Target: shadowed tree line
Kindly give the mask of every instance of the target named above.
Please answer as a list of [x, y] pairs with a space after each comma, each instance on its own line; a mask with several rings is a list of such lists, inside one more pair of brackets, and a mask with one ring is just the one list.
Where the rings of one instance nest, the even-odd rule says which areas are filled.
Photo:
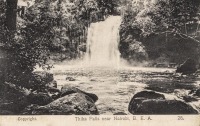
[[[143, 0], [136, 0], [138, 1], [131, 0], [127, 0], [123, 10], [123, 23], [122, 21], [120, 36], [121, 34], [120, 47], [120, 52], [124, 58], [130, 61], [134, 60], [136, 61], [153, 60], [153, 62], [168, 62], [181, 63], [188, 58], [194, 58], [198, 63], [199, 57], [199, 43], [200, 37], [199, 30], [200, 11], [199, 9], [200, 1], [196, 0], [149, 0], [151, 1]], [[136, 48], [130, 48], [134, 46]]]
[[6, 0], [5, 2], [1, 0], [0, 5], [1, 10], [0, 13], [0, 28], [1, 50], [2, 54], [1, 63], [5, 65], [1, 65], [1, 76], [1, 80], [14, 83], [19, 85], [26, 86], [34, 68], [37, 65], [41, 66], [45, 68], [49, 68], [52, 67], [48, 65], [48, 60], [56, 58], [55, 60], [71, 59], [80, 58], [86, 50], [86, 44], [87, 28], [89, 27], [90, 23], [104, 20], [108, 15], [114, 12], [114, 6], [113, 1], [99, 0], [92, 0], [88, 1], [84, 0], [64, 0], [66, 1], [58, 0], [54, 1], [48, 0], [36, 0], [34, 5], [26, 9], [26, 13], [22, 16], [16, 14], [20, 11], [17, 7], [17, 0]]
[[144, 0], [124, 0], [126, 1], [103, 0], [36, 0], [34, 5], [26, 9], [26, 13], [22, 17], [18, 15], [17, 2], [16, 0], [6, 0], [6, 2], [0, 1], [0, 9], [0, 29], [1, 49], [5, 54], [3, 60], [0, 61], [7, 65], [6, 66], [1, 69], [8, 74], [0, 74], [8, 80], [19, 84], [21, 80], [27, 80], [31, 74], [36, 64], [48, 68], [52, 66], [47, 65], [50, 58], [54, 60], [75, 59], [80, 58], [85, 54], [86, 49], [87, 30], [91, 23], [95, 22], [102, 21], [109, 15], [122, 15], [122, 22], [120, 30], [120, 42], [119, 47], [122, 57], [126, 59], [130, 62], [152, 60], [155, 62], [173, 62], [180, 63], [189, 58], [199, 59], [199, 50], [198, 46], [199, 40], [199, 0], [154, 0], [150, 1]]

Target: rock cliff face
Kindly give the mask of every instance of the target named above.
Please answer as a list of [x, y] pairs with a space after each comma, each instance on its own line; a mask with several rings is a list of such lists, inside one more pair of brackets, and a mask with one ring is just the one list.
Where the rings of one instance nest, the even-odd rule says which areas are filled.
[[[133, 32], [132, 34], [127, 31], [123, 31], [123, 28], [120, 35], [121, 39], [120, 44], [120, 51], [122, 55], [125, 59], [134, 61], [147, 60], [153, 61], [157, 63], [175, 63], [180, 64], [182, 63], [189, 58], [196, 59], [194, 60], [199, 61], [200, 57], [199, 56], [200, 51], [199, 50], [198, 42], [192, 39], [188, 38], [182, 38], [181, 35], [174, 33], [168, 33], [167, 35], [167, 39], [165, 34], [151, 34], [145, 37], [139, 36], [135, 33]], [[138, 40], [140, 41], [139, 43], [141, 44], [138, 44], [134, 41]], [[135, 31], [139, 31], [139, 29], [135, 29]], [[134, 47], [135, 48], [130, 48], [130, 47]]]
[[197, 70], [197, 65], [198, 65], [195, 61], [195, 60], [188, 58], [190, 59], [188, 59], [182, 64], [177, 68], [176, 72], [178, 73], [182, 73], [184, 75], [192, 74], [196, 72]]
[[144, 44], [148, 51], [147, 51], [151, 59], [156, 59], [160, 57], [160, 58], [162, 57], [166, 59], [166, 61], [177, 63], [179, 64], [183, 62], [189, 58], [192, 58], [198, 61], [200, 57], [199, 56], [199, 52], [198, 43], [192, 39], [188, 38], [182, 38], [181, 35], [173, 33], [168, 33], [166, 38], [165, 34], [163, 35], [152, 35], [144, 39]]

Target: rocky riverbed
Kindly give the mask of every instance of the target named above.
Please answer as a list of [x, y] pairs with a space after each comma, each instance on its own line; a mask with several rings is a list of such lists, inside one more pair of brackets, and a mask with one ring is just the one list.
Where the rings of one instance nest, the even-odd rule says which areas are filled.
[[189, 75], [188, 76], [175, 73], [175, 69], [163, 68], [132, 67], [115, 68], [95, 67], [86, 67], [81, 65], [77, 66], [57, 64], [51, 71], [41, 71], [38, 69], [34, 72], [30, 79], [31, 88], [23, 88], [15, 84], [9, 83], [2, 84], [0, 90], [0, 115], [16, 115], [20, 114], [31, 115], [103, 115], [147, 114], [196, 114], [200, 113], [200, 79], [197, 74]]
[[98, 101], [95, 103], [99, 112], [99, 114], [110, 115], [118, 113], [122, 113], [129, 114], [128, 107], [131, 100], [134, 95], [139, 92], [144, 91], [153, 91], [160, 94], [164, 95], [166, 99], [171, 100], [178, 100], [190, 105], [199, 112], [200, 110], [200, 98], [198, 92], [199, 87], [200, 89], [200, 77], [192, 75], [190, 76], [182, 76], [175, 73], [175, 69], [163, 68], [157, 68], [135, 67], [111, 68], [107, 68], [103, 67], [95, 68], [77, 66], [55, 65], [51, 71], [54, 75], [54, 77], [58, 84], [58, 88], [60, 88], [64, 85], [72, 86], [87, 92], [96, 94], [98, 97]]

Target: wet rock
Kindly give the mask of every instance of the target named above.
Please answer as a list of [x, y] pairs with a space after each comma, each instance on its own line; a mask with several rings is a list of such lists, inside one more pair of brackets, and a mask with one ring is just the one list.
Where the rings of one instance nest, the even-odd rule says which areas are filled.
[[32, 104], [42, 105], [46, 105], [50, 103], [51, 101], [52, 103], [52, 99], [51, 96], [50, 96], [46, 93], [39, 92], [39, 93], [34, 92], [34, 93], [29, 94], [27, 97], [28, 101]]
[[197, 64], [195, 61], [195, 60], [188, 58], [190, 59], [188, 59], [182, 64], [178, 67], [177, 68], [176, 73], [182, 73], [184, 75], [192, 74], [196, 72], [197, 70], [197, 66], [196, 68]]
[[173, 91], [174, 95], [177, 95], [175, 96], [179, 97], [187, 96], [189, 94], [189, 90], [183, 89], [174, 89], [174, 93]]
[[97, 95], [90, 93], [85, 92], [75, 87], [67, 86], [69, 85], [64, 85], [61, 89], [61, 97], [63, 97], [63, 96], [75, 93], [78, 93], [83, 94], [89, 96], [95, 103], [98, 99]]
[[162, 94], [157, 93], [152, 91], [143, 91], [134, 95], [129, 104], [129, 108], [128, 109], [130, 113], [135, 114], [194, 114], [198, 113], [193, 107], [181, 101], [175, 100], [168, 100], [164, 98], [166, 97]]
[[77, 80], [72, 77], [66, 77], [66, 80], [71, 81], [75, 81]]
[[183, 100], [187, 102], [190, 102], [197, 101], [199, 100], [191, 96], [183, 96]]
[[129, 112], [133, 114], [196, 114], [199, 112], [196, 110], [191, 106], [181, 101], [174, 100], [170, 100], [152, 99], [143, 99], [139, 98], [139, 99], [132, 100], [132, 101], [129, 105]]
[[97, 109], [93, 101], [89, 96], [82, 94], [78, 93], [74, 93], [74, 94], [67, 95], [54, 101], [47, 105], [43, 106], [33, 105], [26, 108], [22, 113], [23, 114], [30, 114], [43, 115], [41, 114], [50, 115], [97, 115], [99, 114]]
[[141, 97], [148, 99], [165, 99], [165, 96], [162, 94], [157, 93], [152, 91], [142, 91], [138, 93], [133, 96], [133, 99]]

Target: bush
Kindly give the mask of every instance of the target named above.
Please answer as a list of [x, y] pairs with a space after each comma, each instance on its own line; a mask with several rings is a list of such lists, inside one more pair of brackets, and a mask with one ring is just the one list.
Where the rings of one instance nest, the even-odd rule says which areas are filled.
[[26, 20], [22, 19], [19, 16], [18, 19], [17, 26], [17, 30], [13, 32], [7, 30], [5, 26], [5, 13], [6, 11], [5, 6], [5, 2], [0, 2], [0, 8], [5, 8], [1, 10], [0, 11], [0, 41], [1, 39], [0, 47], [0, 51], [4, 53], [5, 54], [3, 58], [5, 62], [0, 71], [2, 72], [5, 77], [5, 81], [20, 85], [21, 86], [28, 86], [28, 81], [31, 76], [35, 66], [38, 64], [41, 66], [45, 66], [46, 63], [49, 55], [48, 42], [47, 38], [50, 36], [40, 36], [32, 31], [31, 26], [34, 26]]

